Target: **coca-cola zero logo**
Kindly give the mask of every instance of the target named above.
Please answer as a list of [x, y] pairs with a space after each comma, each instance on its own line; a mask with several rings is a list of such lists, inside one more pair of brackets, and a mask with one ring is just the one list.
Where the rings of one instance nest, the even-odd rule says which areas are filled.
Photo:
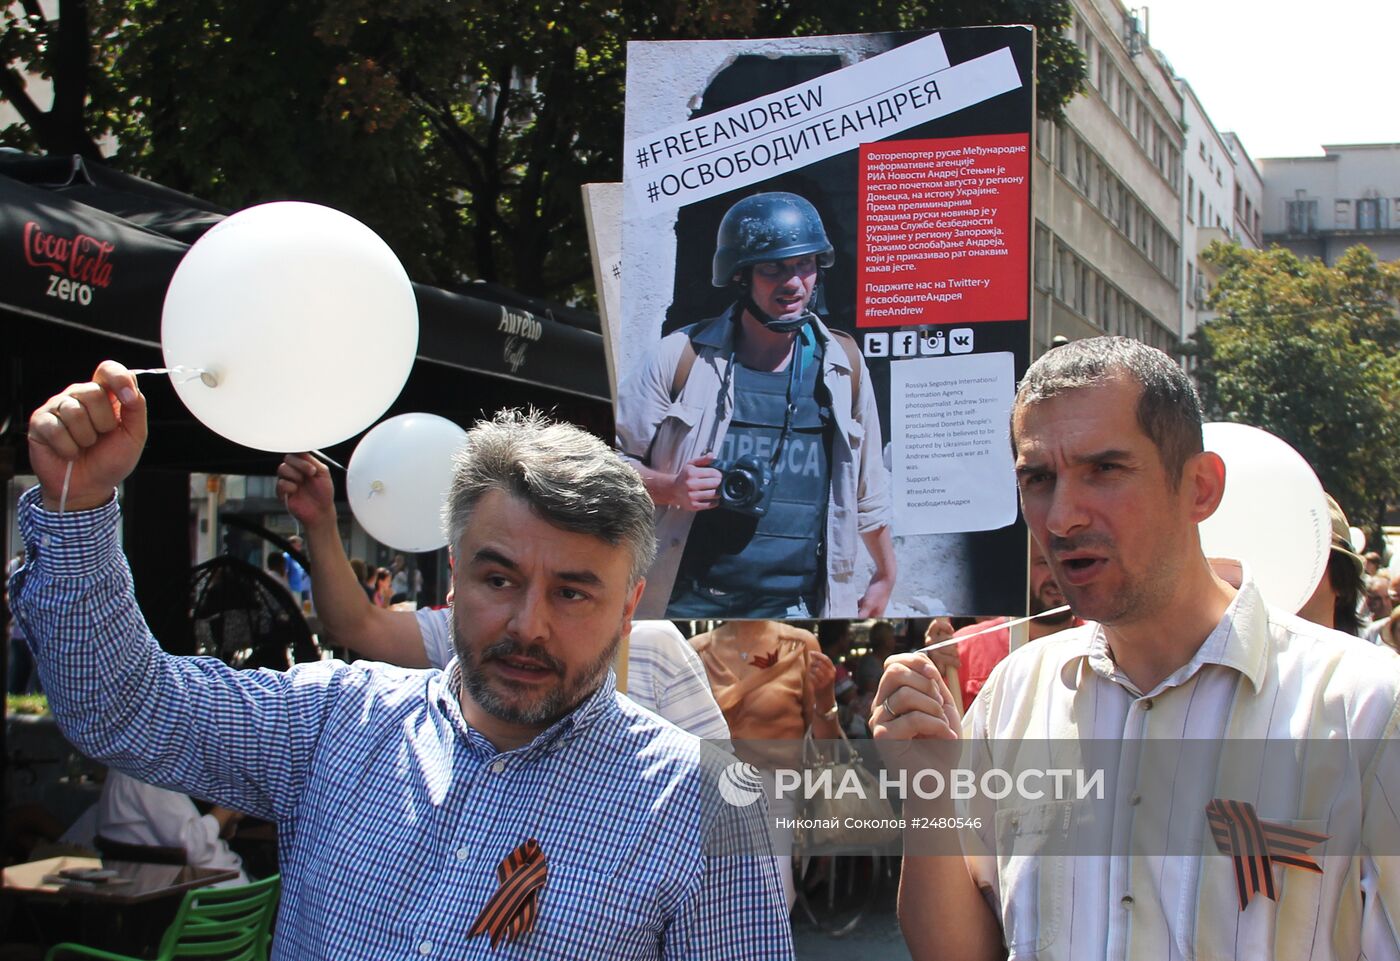
[[104, 289], [110, 285], [113, 270], [110, 256], [116, 245], [85, 234], [68, 237], [46, 231], [34, 220], [25, 223], [23, 235], [24, 254], [27, 265], [53, 270], [46, 295], [60, 300], [86, 305], [91, 304], [94, 288]]

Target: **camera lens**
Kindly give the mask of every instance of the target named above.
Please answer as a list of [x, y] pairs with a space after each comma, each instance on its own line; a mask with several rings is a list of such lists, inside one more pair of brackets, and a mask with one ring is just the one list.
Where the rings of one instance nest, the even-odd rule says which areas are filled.
[[722, 487], [722, 496], [727, 500], [738, 503], [744, 503], [754, 495], [754, 485], [752, 479], [747, 472], [735, 470], [724, 475]]

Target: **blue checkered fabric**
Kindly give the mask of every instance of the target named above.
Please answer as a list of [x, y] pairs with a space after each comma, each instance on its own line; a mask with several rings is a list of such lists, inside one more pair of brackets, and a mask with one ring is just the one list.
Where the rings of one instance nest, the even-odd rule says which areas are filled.
[[[274, 959], [488, 958], [507, 959], [791, 958], [792, 946], [781, 888], [771, 856], [704, 854], [711, 839], [753, 838], [766, 849], [762, 804], [741, 808], [713, 801], [715, 784], [700, 759], [700, 741], [617, 696], [611, 674], [600, 690], [524, 748], [502, 753], [466, 724], [460, 710], [456, 664], [446, 672], [325, 661], [285, 672], [236, 672], [215, 659], [169, 656], [160, 650], [135, 603], [128, 566], [117, 545], [118, 505], [60, 516], [44, 511], [33, 489], [20, 501], [20, 523], [31, 561], [12, 581], [13, 609], [30, 636], [50, 703], [65, 733], [80, 750], [140, 779], [189, 793], [278, 823], [283, 888]], [[495, 868], [504, 856], [528, 838], [537, 838], [549, 863], [534, 931], [493, 951], [486, 936], [467, 939], [472, 922], [496, 889]]]

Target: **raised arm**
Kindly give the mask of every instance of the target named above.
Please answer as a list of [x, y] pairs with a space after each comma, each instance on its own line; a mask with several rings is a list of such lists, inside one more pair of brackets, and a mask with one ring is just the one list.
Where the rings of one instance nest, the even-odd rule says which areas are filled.
[[392, 611], [373, 604], [363, 590], [350, 565], [339, 536], [334, 505], [334, 488], [327, 466], [309, 454], [289, 454], [278, 468], [277, 494], [285, 500], [289, 511], [305, 528], [317, 612], [332, 641], [369, 658], [410, 667], [430, 667], [416, 620], [412, 612]]
[[50, 704], [62, 731], [79, 749], [139, 779], [216, 800], [224, 806], [280, 820], [293, 811], [342, 673], [321, 664], [297, 674], [236, 672], [213, 658], [172, 657], [159, 649], [136, 605], [129, 570], [116, 542], [120, 514], [113, 490], [136, 467], [146, 436], [146, 406], [132, 375], [120, 365], [105, 361], [89, 383], [73, 385], [36, 411], [29, 423], [30, 459], [40, 485], [21, 496], [18, 517], [30, 561], [12, 580], [13, 607], [33, 647]]

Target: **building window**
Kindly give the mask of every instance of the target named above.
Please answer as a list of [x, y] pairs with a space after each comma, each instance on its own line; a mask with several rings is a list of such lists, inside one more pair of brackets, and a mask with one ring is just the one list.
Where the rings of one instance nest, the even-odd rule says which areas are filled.
[[1075, 156], [1074, 181], [1079, 190], [1087, 196], [1090, 188], [1090, 153], [1086, 144], [1081, 140], [1077, 140], [1075, 146]]
[[1195, 192], [1194, 179], [1188, 175], [1187, 184], [1187, 193], [1188, 201], [1186, 205], [1186, 216], [1188, 221], [1194, 223], [1196, 219], [1193, 206], [1190, 202], [1190, 198], [1194, 196]]
[[1315, 232], [1317, 215], [1317, 200], [1299, 200], [1285, 201], [1287, 229], [1289, 233], [1298, 234], [1309, 234]]
[[1055, 127], [1053, 122], [1041, 119], [1037, 121], [1036, 131], [1037, 135], [1037, 150], [1040, 156], [1048, 162], [1053, 159], [1053, 144]]
[[1377, 230], [1380, 225], [1380, 204], [1378, 198], [1363, 198], [1356, 201], [1356, 228], [1360, 230]]
[[1350, 229], [1353, 225], [1352, 218], [1351, 201], [1338, 199], [1334, 203], [1334, 219], [1335, 227], [1339, 229]]
[[1051, 273], [1052, 241], [1050, 231], [1043, 224], [1037, 223], [1035, 229], [1035, 285], [1042, 290], [1051, 290]]

